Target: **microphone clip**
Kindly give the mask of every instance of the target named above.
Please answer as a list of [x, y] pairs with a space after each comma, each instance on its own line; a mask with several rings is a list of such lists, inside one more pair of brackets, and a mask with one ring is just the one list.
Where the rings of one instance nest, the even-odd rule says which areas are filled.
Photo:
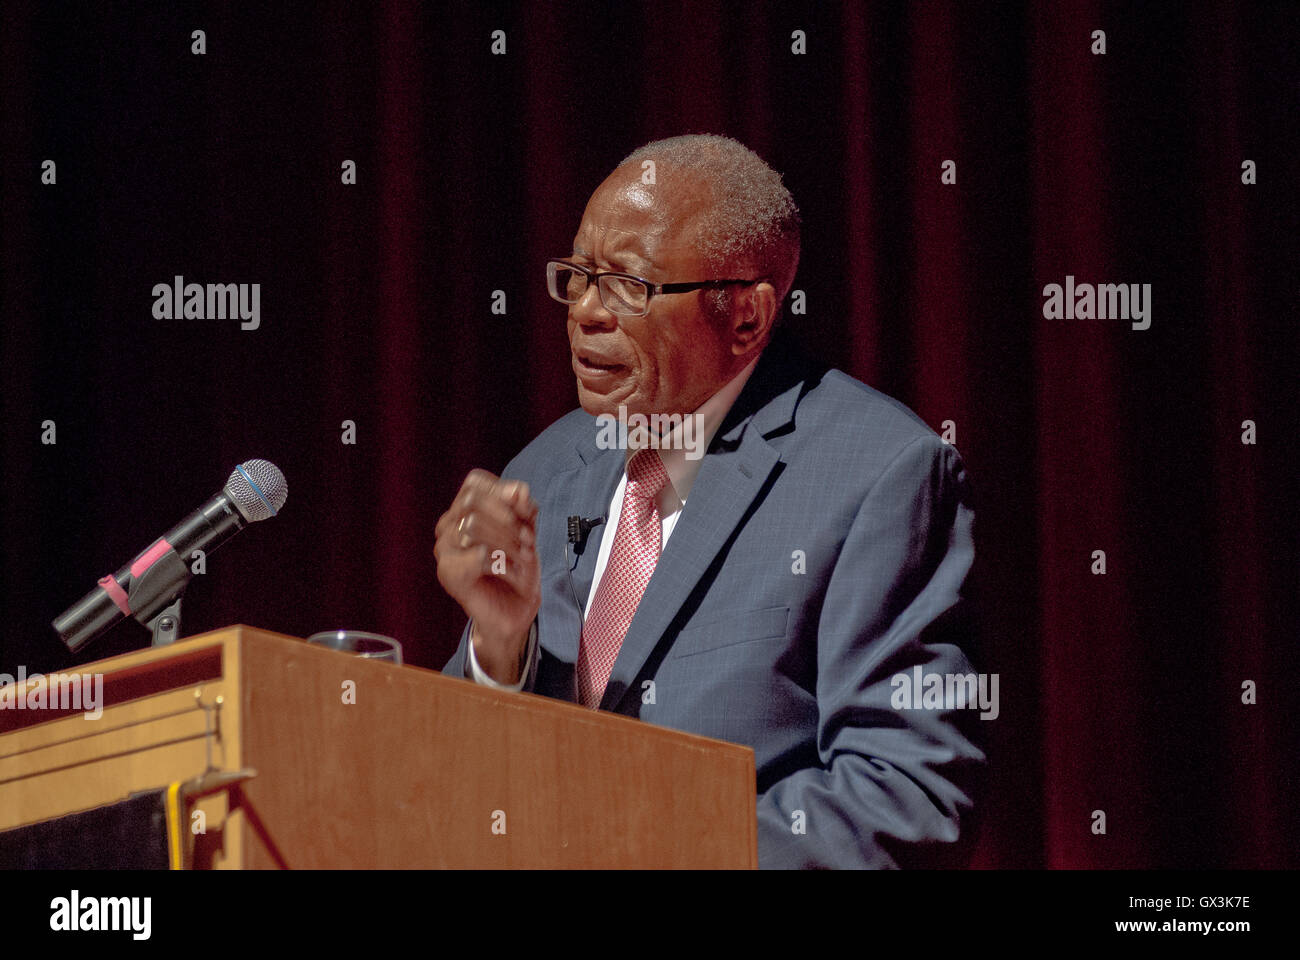
[[583, 518], [577, 515], [567, 517], [567, 538], [568, 542], [575, 545], [584, 543], [589, 532], [595, 527], [604, 523], [606, 518], [604, 516], [592, 518]]

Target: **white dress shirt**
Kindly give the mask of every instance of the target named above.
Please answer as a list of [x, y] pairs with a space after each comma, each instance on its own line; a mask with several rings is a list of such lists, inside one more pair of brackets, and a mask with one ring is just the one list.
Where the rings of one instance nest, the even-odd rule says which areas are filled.
[[[678, 521], [703, 460], [703, 456], [693, 460], [686, 458], [687, 451], [673, 433], [658, 451], [669, 478], [657, 501], [661, 522], [661, 553]], [[698, 450], [706, 450], [757, 364], [757, 357], [695, 411], [699, 415]], [[626, 462], [638, 451], [630, 448], [625, 453], [625, 468], [608, 507], [592, 582], [583, 614], [584, 622], [590, 610], [612, 550], [627, 482]], [[466, 676], [481, 684], [497, 689], [520, 691], [527, 683], [537, 643], [537, 627], [535, 619], [530, 629], [524, 671], [516, 684], [502, 684], [495, 681], [478, 665], [471, 642], [468, 650]]]

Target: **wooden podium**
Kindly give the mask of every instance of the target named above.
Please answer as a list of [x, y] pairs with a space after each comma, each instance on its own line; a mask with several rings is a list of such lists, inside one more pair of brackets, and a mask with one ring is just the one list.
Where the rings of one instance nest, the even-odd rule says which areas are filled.
[[76, 668], [80, 674], [103, 673], [102, 716], [92, 720], [79, 711], [0, 709], [0, 831], [119, 801], [133, 793], [216, 772], [256, 771], [256, 775], [194, 798], [183, 814], [186, 865], [226, 868], [756, 868], [755, 762], [750, 749], [536, 696], [495, 691], [424, 669], [366, 660], [246, 626], [234, 627]]

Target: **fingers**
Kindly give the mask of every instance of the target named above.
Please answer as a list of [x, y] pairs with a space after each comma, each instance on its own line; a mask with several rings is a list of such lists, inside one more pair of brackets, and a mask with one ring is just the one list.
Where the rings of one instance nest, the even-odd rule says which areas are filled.
[[439, 520], [435, 531], [438, 537], [448, 536], [452, 525], [463, 533], [463, 521], [475, 513], [483, 514], [484, 519], [505, 527], [518, 520], [534, 528], [539, 506], [531, 498], [527, 484], [520, 481], [503, 481], [486, 471], [474, 469], [466, 478], [448, 510]]
[[484, 470], [476, 469], [469, 472], [456, 499], [473, 503], [480, 502], [481, 498], [498, 499], [512, 510], [521, 521], [529, 521], [536, 518], [538, 510], [537, 504], [531, 498], [528, 485], [524, 481], [504, 480]]
[[531, 498], [528, 485], [521, 481], [509, 481], [504, 484], [506, 501], [510, 504], [516, 515], [521, 521], [535, 525], [535, 521], [538, 514], [538, 504]]
[[504, 523], [512, 516], [520, 521], [531, 523], [535, 520], [538, 510], [537, 504], [531, 498], [527, 484], [521, 481], [504, 481], [485, 471], [473, 470], [467, 477], [456, 497], [450, 512], [463, 516], [472, 511], [483, 509]]
[[[521, 539], [520, 523], [529, 528], [529, 535], [536, 539], [537, 527], [537, 505], [528, 494], [528, 485], [518, 480], [501, 480], [483, 469], [470, 472], [452, 504], [450, 513], [456, 515], [456, 531], [462, 535], [467, 534], [481, 542], [499, 538], [507, 530], [517, 540]], [[480, 533], [474, 533], [472, 527], [480, 526]]]
[[[481, 568], [481, 573], [502, 576], [513, 586], [526, 586], [528, 582], [515, 579], [537, 565], [535, 552], [538, 505], [531, 498], [527, 484], [520, 481], [504, 481], [485, 470], [473, 470], [466, 478], [447, 512], [440, 517], [436, 527], [435, 555], [441, 560], [450, 556], [463, 557], [459, 564], [468, 561]], [[478, 555], [470, 561], [470, 553]]]
[[440, 517], [436, 529], [436, 535], [440, 538], [449, 536], [451, 527], [458, 526], [477, 500], [490, 499], [491, 490], [501, 481], [486, 471], [476, 469], [471, 472], [463, 482], [447, 512]]
[[500, 503], [471, 508], [457, 523], [450, 536], [454, 546], [461, 549], [468, 549], [481, 545], [487, 546], [490, 550], [501, 549], [516, 553], [524, 545], [532, 546], [535, 542], [535, 532]]

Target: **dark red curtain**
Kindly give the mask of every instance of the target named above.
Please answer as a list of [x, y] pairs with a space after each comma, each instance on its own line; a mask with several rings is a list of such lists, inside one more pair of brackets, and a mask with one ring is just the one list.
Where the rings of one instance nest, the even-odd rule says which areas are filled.
[[[298, 636], [341, 625], [396, 635], [412, 664], [437, 668], [452, 651], [464, 619], [436, 582], [432, 528], [470, 467], [497, 470], [538, 431], [575, 405], [561, 309], [544, 295], [542, 260], [567, 251], [588, 195], [623, 155], [650, 139], [691, 131], [736, 136], [781, 169], [805, 216], [799, 278], [808, 311], [787, 321], [809, 351], [906, 402], [939, 431], [947, 422], [977, 484], [983, 669], [1001, 675], [988, 800], [975, 864], [987, 867], [1296, 867], [1296, 740], [1292, 733], [1297, 590], [1296, 439], [1298, 7], [1192, 3], [1156, 7], [1075, 0], [1049, 4], [425, 4], [257, 6], [5, 3], [3, 15], [3, 208], [3, 632], [0, 671], [57, 669], [70, 663], [48, 621], [219, 487], [235, 461], [262, 456], [283, 468], [291, 490], [284, 513], [216, 553], [186, 598], [186, 634], [241, 621]], [[188, 282], [261, 283], [261, 323], [153, 318], [151, 289], [180, 275]], [[1120, 319], [1047, 319], [1044, 286], [1078, 282], [1152, 285], [1149, 330]], [[142, 629], [123, 624], [80, 659], [109, 655], [146, 643]], [[41, 184], [43, 160], [56, 161], [57, 183]]]

